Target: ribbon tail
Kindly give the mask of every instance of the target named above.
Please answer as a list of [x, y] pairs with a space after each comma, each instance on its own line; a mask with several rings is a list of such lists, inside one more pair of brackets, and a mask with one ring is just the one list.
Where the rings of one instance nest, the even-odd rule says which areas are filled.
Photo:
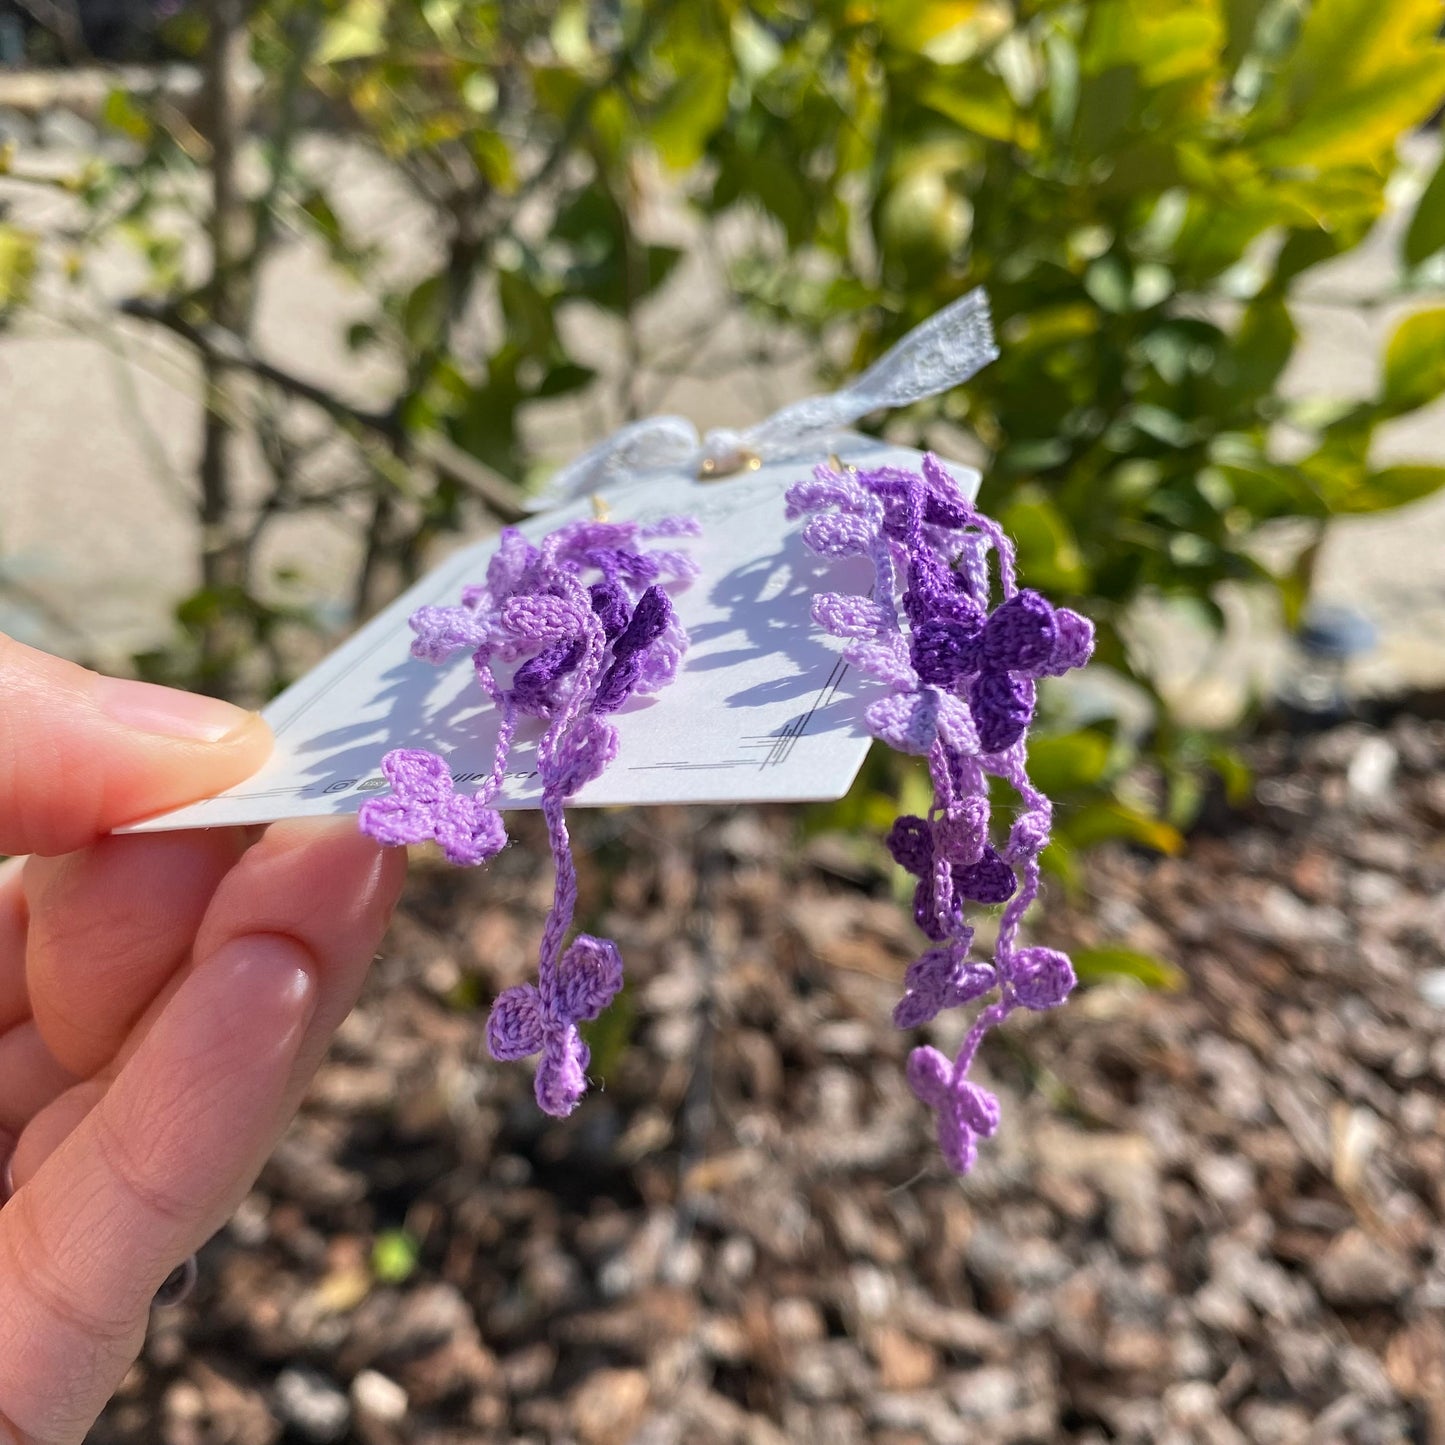
[[665, 415], [645, 418], [623, 427], [558, 471], [527, 504], [529, 511], [540, 512], [564, 505], [576, 498], [605, 490], [625, 474], [685, 462], [695, 455], [701, 441], [692, 422], [680, 416]]
[[872, 411], [898, 408], [944, 392], [966, 381], [998, 357], [986, 293], [979, 286], [920, 324], [845, 389], [829, 395], [808, 398], [786, 407], [742, 434], [743, 444], [764, 456], [784, 445], [807, 436], [839, 430]]

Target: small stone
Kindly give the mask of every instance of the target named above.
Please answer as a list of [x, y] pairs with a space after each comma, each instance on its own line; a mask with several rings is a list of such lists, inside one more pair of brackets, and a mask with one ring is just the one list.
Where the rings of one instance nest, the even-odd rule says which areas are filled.
[[328, 1378], [306, 1367], [292, 1366], [283, 1370], [276, 1380], [274, 1388], [275, 1403], [281, 1419], [306, 1439], [325, 1445], [342, 1437], [350, 1426], [351, 1406], [346, 1395]]
[[557, 1362], [556, 1350], [545, 1342], [538, 1342], [504, 1357], [500, 1363], [503, 1381], [508, 1392], [517, 1396], [527, 1396], [539, 1392], [551, 1378]]
[[1413, 1275], [1407, 1264], [1359, 1229], [1350, 1229], [1336, 1238], [1315, 1264], [1314, 1275], [1321, 1292], [1327, 1301], [1340, 1308], [1364, 1308], [1394, 1304], [1411, 1286]]
[[996, 1419], [1014, 1409], [1019, 1403], [1020, 1380], [1016, 1370], [1007, 1366], [1000, 1365], [983, 1367], [956, 1375], [948, 1382], [948, 1394], [961, 1415], [976, 1420]]
[[1256, 1194], [1256, 1180], [1254, 1167], [1249, 1161], [1237, 1155], [1206, 1154], [1194, 1164], [1194, 1175], [1201, 1189], [1230, 1219], [1239, 1219], [1253, 1206]]
[[878, 1365], [880, 1382], [884, 1389], [905, 1391], [923, 1388], [932, 1384], [936, 1378], [938, 1367], [937, 1355], [930, 1347], [915, 1340], [896, 1328], [884, 1327], [875, 1331], [870, 1340], [870, 1348]]
[[573, 1392], [570, 1404], [570, 1420], [582, 1445], [628, 1445], [645, 1415], [649, 1397], [648, 1377], [641, 1371], [633, 1369], [602, 1369], [589, 1374]]
[[1248, 1438], [1257, 1445], [1303, 1445], [1309, 1436], [1311, 1423], [1307, 1412], [1294, 1404], [1273, 1403], [1261, 1400], [1252, 1400], [1239, 1407], [1239, 1421]]
[[1153, 1373], [1163, 1368], [1169, 1361], [1171, 1353], [1168, 1337], [1156, 1328], [1142, 1323], [1118, 1322], [1109, 1329], [1104, 1345], [1103, 1360], [1110, 1369], [1125, 1373]]
[[350, 1393], [353, 1406], [360, 1417], [385, 1424], [398, 1424], [405, 1418], [409, 1403], [405, 1390], [393, 1380], [375, 1370], [363, 1370], [352, 1381]]
[[1372, 734], [1363, 738], [1348, 765], [1346, 775], [1348, 789], [1354, 799], [1361, 802], [1376, 802], [1389, 795], [1399, 763], [1399, 755], [1392, 743], [1383, 736]]
[[772, 1328], [780, 1340], [786, 1342], [810, 1342], [823, 1339], [827, 1332], [826, 1324], [819, 1309], [812, 1301], [802, 1297], [784, 1297], [773, 1304], [771, 1312]]

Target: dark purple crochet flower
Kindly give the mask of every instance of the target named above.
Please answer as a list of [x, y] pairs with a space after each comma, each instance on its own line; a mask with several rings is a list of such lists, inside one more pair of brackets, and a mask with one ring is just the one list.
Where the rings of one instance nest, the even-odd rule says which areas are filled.
[[380, 767], [392, 788], [391, 795], [367, 800], [360, 809], [361, 830], [385, 845], [412, 845], [433, 840], [440, 844], [448, 860], [458, 865], [473, 865], [491, 858], [506, 845], [506, 833], [500, 814], [483, 802], [455, 791], [449, 767], [442, 757], [424, 750], [402, 749], [385, 754]]
[[990, 964], [968, 960], [967, 954], [974, 930], [965, 927], [948, 945], [928, 950], [908, 967], [904, 979], [905, 993], [895, 1008], [893, 1018], [896, 1026], [905, 1029], [919, 1027], [946, 1009], [957, 1007], [982, 997], [997, 985], [996, 971]]
[[941, 902], [937, 895], [937, 871], [935, 867], [935, 825], [917, 816], [904, 816], [896, 821], [885, 842], [896, 861], [919, 880], [914, 897], [914, 918], [921, 930], [931, 939], [940, 942], [953, 936], [962, 925], [964, 900], [987, 904], [1003, 903], [1015, 892], [1018, 882], [1013, 870], [991, 844], [984, 844], [976, 861], [967, 865], [952, 863], [947, 866], [952, 895]]
[[513, 986], [497, 998], [488, 1021], [487, 1038], [490, 1054], [499, 1061], [512, 1061], [541, 1053], [534, 1088], [539, 1106], [550, 1115], [564, 1117], [572, 1112], [585, 1093], [589, 1051], [578, 1032], [577, 1025], [597, 1018], [621, 988], [623, 975], [620, 955], [613, 941], [580, 934], [557, 963], [553, 977], [540, 988], [528, 983]]
[[661, 636], [672, 619], [673, 611], [669, 598], [661, 587], [654, 585], [648, 587], [639, 600], [626, 627], [613, 643], [613, 661], [602, 677], [592, 704], [594, 712], [609, 713], [618, 710], [633, 693], [642, 674], [646, 652]]

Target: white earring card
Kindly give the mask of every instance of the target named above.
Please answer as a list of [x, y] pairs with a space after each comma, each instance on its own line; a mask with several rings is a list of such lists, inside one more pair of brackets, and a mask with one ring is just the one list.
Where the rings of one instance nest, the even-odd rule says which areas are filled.
[[[607, 770], [569, 801], [576, 806], [829, 800], [847, 792], [870, 746], [861, 715], [882, 688], [843, 664], [840, 644], [812, 623], [810, 608], [817, 591], [863, 591], [872, 583], [868, 561], [826, 562], [805, 548], [802, 522], [786, 519], [784, 493], [826, 457], [776, 462], [707, 482], [678, 471], [657, 471], [609, 486], [604, 503], [614, 521], [690, 514], [702, 524], [701, 537], [680, 540], [702, 568], [698, 579], [673, 593], [674, 607], [691, 640], [677, 678], [655, 697], [635, 697], [610, 718], [619, 732], [619, 755]], [[411, 657], [408, 618], [421, 605], [456, 605], [463, 587], [481, 580], [498, 539], [491, 537], [451, 556], [272, 702], [264, 712], [277, 740], [272, 757], [256, 775], [224, 793], [136, 824], [124, 832], [260, 824], [291, 817], [354, 813], [365, 799], [386, 791], [379, 761], [394, 747], [431, 749], [446, 758], [459, 790], [471, 791], [492, 770], [497, 718], [464, 654], [442, 667]], [[496, 807], [536, 807], [541, 791], [532, 764], [543, 723], [529, 719], [518, 732]], [[858, 437], [837, 439], [835, 453], [843, 462], [917, 470], [921, 454]], [[592, 502], [582, 500], [522, 523], [518, 530], [534, 541], [565, 521], [592, 515]], [[976, 494], [979, 473], [958, 466], [951, 469], [967, 495]]]

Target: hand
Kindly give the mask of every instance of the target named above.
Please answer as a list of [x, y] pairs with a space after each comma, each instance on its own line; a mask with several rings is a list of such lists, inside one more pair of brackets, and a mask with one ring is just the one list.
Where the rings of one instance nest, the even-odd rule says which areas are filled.
[[333, 1031], [352, 1007], [401, 886], [403, 854], [378, 850], [348, 819], [277, 824], [253, 843], [241, 829], [107, 837], [120, 824], [209, 795], [250, 775], [268, 755], [269, 735], [261, 719], [225, 704], [143, 684], [107, 679], [0, 637], [0, 854], [30, 854], [0, 865], [0, 1169], [12, 1147], [13, 1196], [0, 1207], [0, 1445], [79, 1445], [142, 1346], [152, 1297], [169, 1274], [221, 1226], [247, 1191], [299, 1101]]

